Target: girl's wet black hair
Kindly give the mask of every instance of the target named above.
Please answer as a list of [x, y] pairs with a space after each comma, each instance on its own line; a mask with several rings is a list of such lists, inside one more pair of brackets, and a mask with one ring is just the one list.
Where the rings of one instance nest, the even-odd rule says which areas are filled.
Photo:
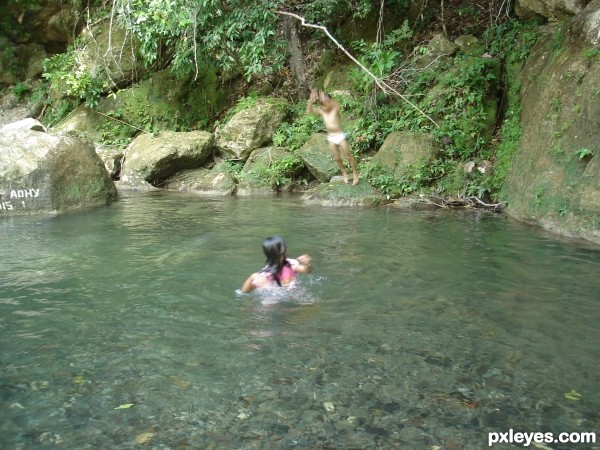
[[[289, 263], [285, 257], [287, 248], [282, 238], [277, 236], [272, 236], [265, 239], [263, 243], [263, 252], [265, 253], [266, 259], [265, 267], [260, 271], [272, 274], [278, 285], [282, 286], [279, 278], [279, 273], [284, 266], [289, 265]], [[284, 256], [283, 260], [280, 256]]]

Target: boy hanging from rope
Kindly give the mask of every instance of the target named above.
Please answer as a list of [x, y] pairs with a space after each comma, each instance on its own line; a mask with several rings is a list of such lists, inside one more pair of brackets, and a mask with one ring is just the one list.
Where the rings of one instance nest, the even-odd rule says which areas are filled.
[[[341, 171], [344, 182], [348, 184], [348, 175], [340, 154], [340, 147], [345, 158], [349, 161], [353, 174], [353, 185], [357, 185], [359, 181], [359, 176], [354, 159], [350, 152], [350, 148], [341, 124], [340, 112], [341, 108], [338, 102], [334, 100], [325, 92], [312, 89], [309, 97], [306, 112], [319, 115], [323, 118], [325, 127], [327, 131], [327, 140], [336, 162]], [[320, 104], [318, 108], [314, 108], [314, 103], [318, 100]]]

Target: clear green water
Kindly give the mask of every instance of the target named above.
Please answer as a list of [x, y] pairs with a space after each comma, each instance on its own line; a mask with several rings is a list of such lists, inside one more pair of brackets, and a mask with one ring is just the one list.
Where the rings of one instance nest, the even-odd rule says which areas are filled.
[[[305, 206], [298, 198], [205, 198], [175, 193], [162, 192], [129, 196], [109, 207], [55, 217], [0, 219], [0, 449], [62, 448], [75, 449], [211, 449], [322, 448], [485, 449], [489, 431], [597, 431], [600, 427], [600, 249], [560, 239], [496, 215], [447, 211], [407, 212], [390, 209], [352, 209]], [[285, 237], [291, 257], [307, 252], [313, 256], [314, 273], [303, 277], [297, 291], [277, 296], [278, 304], [264, 306], [264, 295], [236, 293], [248, 274], [262, 267], [261, 239], [274, 233]], [[550, 448], [593, 448], [587, 445], [554, 445]], [[564, 397], [573, 390], [582, 395], [578, 401]]]

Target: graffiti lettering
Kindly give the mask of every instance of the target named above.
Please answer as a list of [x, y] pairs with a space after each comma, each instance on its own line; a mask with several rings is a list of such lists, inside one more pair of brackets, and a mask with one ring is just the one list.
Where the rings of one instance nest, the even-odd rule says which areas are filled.
[[24, 190], [11, 190], [10, 197], [11, 199], [16, 198], [29, 198], [38, 197], [39, 195], [39, 189], [26, 189]]
[[5, 210], [13, 210], [13, 206], [11, 203], [11, 201], [8, 201], [4, 202], [0, 202], [0, 209]]

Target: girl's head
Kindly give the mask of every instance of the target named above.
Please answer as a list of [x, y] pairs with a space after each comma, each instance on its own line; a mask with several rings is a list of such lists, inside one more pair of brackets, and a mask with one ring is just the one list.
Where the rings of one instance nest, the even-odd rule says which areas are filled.
[[282, 263], [283, 260], [285, 260], [287, 248], [282, 238], [277, 236], [272, 236], [265, 239], [263, 243], [263, 250], [267, 259], [266, 264], [269, 266], [275, 266], [279, 267]]
[[263, 243], [263, 250], [267, 259], [266, 260], [266, 266], [260, 271], [271, 273], [277, 284], [281, 287], [281, 283], [279, 277], [279, 273], [284, 265], [289, 265], [286, 259], [286, 246], [282, 238], [277, 236], [273, 236], [265, 239]]

